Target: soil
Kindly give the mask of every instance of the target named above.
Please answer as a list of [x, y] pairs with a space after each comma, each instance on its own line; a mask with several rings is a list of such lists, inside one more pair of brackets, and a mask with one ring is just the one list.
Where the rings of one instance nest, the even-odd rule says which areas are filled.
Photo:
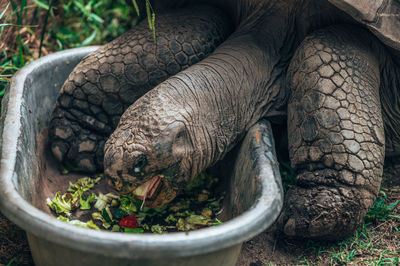
[[[236, 266], [255, 266], [268, 265], [269, 263], [281, 265], [298, 265], [300, 262], [299, 258], [306, 258], [308, 262], [315, 263], [319, 265], [330, 265], [330, 258], [329, 254], [324, 255], [316, 254], [315, 249], [312, 248], [312, 241], [296, 240], [284, 238], [283, 236], [274, 234], [273, 232], [266, 231], [244, 243]], [[41, 159], [39, 165], [41, 174], [39, 175], [37, 186], [41, 187], [40, 192], [34, 200], [34, 205], [47, 213], [52, 214], [45, 202], [47, 197], [52, 197], [55, 191], [67, 189], [70, 180], [73, 182], [84, 175], [75, 174], [63, 175], [45, 145], [47, 133], [45, 130], [41, 135], [38, 151]], [[0, 214], [0, 265], [7, 264], [11, 261], [20, 265], [33, 265], [26, 238], [25, 233]], [[389, 160], [385, 166], [385, 185], [396, 186], [400, 186], [400, 179], [397, 174], [400, 170], [399, 163]], [[377, 226], [377, 233], [386, 238], [388, 248], [392, 245], [397, 247], [398, 243], [391, 243], [390, 234], [386, 234], [385, 224]], [[113, 190], [103, 181], [99, 191], [106, 193]], [[333, 244], [326, 243], [328, 246]]]
[[[27, 241], [25, 232], [21, 229], [12, 223], [8, 220], [0, 213], [0, 265], [33, 265], [33, 263], [29, 248]], [[8, 263], [12, 261], [12, 263]]]

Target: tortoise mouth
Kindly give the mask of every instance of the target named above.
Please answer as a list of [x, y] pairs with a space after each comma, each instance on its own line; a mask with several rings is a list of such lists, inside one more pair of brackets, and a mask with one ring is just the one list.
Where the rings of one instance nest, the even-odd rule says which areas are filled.
[[177, 192], [171, 187], [166, 178], [162, 175], [156, 175], [152, 177], [152, 178], [136, 188], [133, 193], [137, 198], [141, 199], [146, 207], [157, 208], [162, 206], [172, 201], [176, 196]]
[[132, 193], [139, 199], [143, 201], [143, 205], [147, 207], [153, 208], [157, 208], [169, 203], [176, 197], [177, 193], [177, 189], [174, 189], [165, 177], [165, 176], [161, 174], [157, 174], [150, 178], [139, 184], [136, 183], [124, 182], [120, 180], [116, 182], [109, 179], [108, 181], [109, 185], [115, 189], [121, 194], [128, 194]]
[[157, 191], [162, 185], [161, 183], [162, 183], [161, 179], [164, 177], [160, 175], [155, 175], [155, 176], [146, 182], [137, 187], [133, 192], [136, 197], [142, 200], [144, 200], [147, 198], [151, 199]]

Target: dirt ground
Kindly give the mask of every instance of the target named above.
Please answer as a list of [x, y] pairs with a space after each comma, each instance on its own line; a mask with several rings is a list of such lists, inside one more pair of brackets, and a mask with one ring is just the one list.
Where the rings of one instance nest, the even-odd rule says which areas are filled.
[[33, 263], [30, 252], [26, 237], [25, 232], [15, 225], [8, 220], [0, 213], [0, 265], [8, 265], [10, 262], [10, 265], [33, 265]]

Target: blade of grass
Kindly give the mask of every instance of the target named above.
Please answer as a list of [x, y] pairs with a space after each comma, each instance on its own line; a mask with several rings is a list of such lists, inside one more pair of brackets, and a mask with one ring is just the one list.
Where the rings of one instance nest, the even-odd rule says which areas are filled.
[[20, 34], [18, 34], [17, 39], [19, 55], [19, 66], [22, 67], [23, 67], [25, 63], [24, 64], [24, 59], [23, 46]]
[[132, 0], [133, 5], [137, 14], [137, 16], [140, 16], [139, 12], [139, 8], [137, 3], [136, 0]]
[[152, 30], [153, 29], [152, 24], [151, 18], [152, 16], [150, 7], [150, 3], [149, 0], [146, 0], [146, 11], [148, 22], [149, 28]]
[[146, 11], [149, 27], [153, 32], [153, 39], [154, 43], [156, 43], [156, 39], [155, 24], [155, 13], [153, 9], [149, 0], [146, 0]]
[[[21, 3], [19, 10], [16, 4], [13, 0], [10, 0], [10, 2], [15, 13], [17, 17], [17, 25], [22, 25], [22, 15], [24, 10], [26, 6], [26, 0], [22, 0]], [[19, 65], [20, 67], [24, 66], [24, 59], [23, 54], [24, 56], [23, 49], [23, 45], [22, 43], [20, 34], [18, 34], [17, 39], [18, 51], [19, 61]]]
[[47, 9], [46, 16], [44, 22], [43, 29], [41, 34], [39, 50], [39, 57], [41, 57], [42, 52], [43, 42], [47, 26], [49, 16], [54, 2], [54, 0], [50, 0], [49, 8]]
[[20, 13], [19, 15], [17, 6], [13, 0], [10, 0], [10, 2], [14, 11], [14, 13], [15, 13], [17, 17], [17, 20], [19, 23], [20, 19]]
[[49, 10], [50, 7], [49, 7], [48, 3], [45, 3], [38, 0], [33, 0], [33, 2], [34, 2], [40, 7], [46, 10]]
[[93, 20], [94, 20], [99, 23], [104, 23], [104, 20], [100, 17], [97, 15], [93, 13], [90, 13], [89, 17]]
[[155, 23], [155, 13], [152, 13], [152, 23], [153, 39], [153, 40], [156, 45], [156, 38]]
[[23, 28], [25, 27], [29, 28], [30, 26], [30, 28], [39, 27], [36, 25], [21, 25], [9, 23], [2, 23], [4, 24], [0, 24], [0, 27], [8, 26], [19, 27]]
[[6, 7], [0, 15], [0, 20], [1, 20], [8, 8], [10, 4], [9, 2]]
[[22, 0], [20, 8], [20, 17], [19, 15], [20, 20], [18, 22], [19, 25], [22, 25], [23, 12], [24, 12], [26, 5], [26, 0]]
[[88, 45], [95, 39], [97, 32], [95, 29], [92, 34], [81, 43], [82, 46], [84, 46]]

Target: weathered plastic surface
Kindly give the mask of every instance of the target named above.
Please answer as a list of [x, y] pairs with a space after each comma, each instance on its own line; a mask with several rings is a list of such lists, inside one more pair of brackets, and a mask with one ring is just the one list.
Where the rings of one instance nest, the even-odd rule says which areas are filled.
[[3, 99], [0, 138], [1, 165], [0, 172], [0, 210], [12, 221], [27, 231], [29, 242], [34, 260], [37, 265], [210, 265], [235, 265], [242, 243], [266, 229], [277, 217], [282, 207], [283, 195], [270, 124], [266, 121], [261, 121], [249, 131], [239, 151], [227, 193], [230, 201], [229, 207], [232, 213], [238, 216], [221, 225], [186, 233], [172, 233], [164, 235], [145, 234], [141, 235], [90, 230], [70, 225], [55, 219], [31, 204], [35, 189], [35, 178], [37, 174], [37, 136], [48, 120], [59, 89], [70, 72], [82, 57], [96, 49], [96, 47], [86, 47], [59, 52], [42, 58], [21, 69], [13, 78], [9, 91]]

